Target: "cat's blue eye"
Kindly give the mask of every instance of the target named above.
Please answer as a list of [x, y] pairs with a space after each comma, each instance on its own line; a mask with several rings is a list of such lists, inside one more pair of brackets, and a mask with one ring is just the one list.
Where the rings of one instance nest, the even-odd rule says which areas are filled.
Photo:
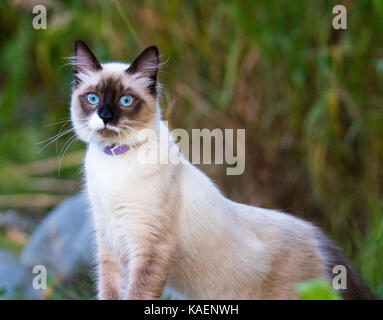
[[120, 98], [120, 102], [121, 104], [122, 105], [126, 107], [130, 106], [133, 102], [133, 97], [129, 96], [130, 95], [125, 95]]
[[98, 95], [93, 93], [89, 93], [87, 97], [89, 102], [92, 104], [97, 104], [100, 100]]

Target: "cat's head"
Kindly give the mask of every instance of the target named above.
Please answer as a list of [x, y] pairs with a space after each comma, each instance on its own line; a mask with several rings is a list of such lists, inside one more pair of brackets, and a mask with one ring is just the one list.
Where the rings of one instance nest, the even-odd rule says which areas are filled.
[[155, 129], [159, 122], [160, 112], [158, 104], [158, 94], [159, 86], [157, 82], [157, 76], [159, 65], [159, 56], [157, 47], [153, 46], [147, 48], [136, 58], [132, 64], [118, 63], [100, 63], [85, 43], [76, 40], [74, 56], [74, 79], [71, 103], [71, 118], [76, 133], [80, 139], [88, 143], [92, 142], [104, 145], [119, 143], [134, 144], [138, 131], [145, 128]]

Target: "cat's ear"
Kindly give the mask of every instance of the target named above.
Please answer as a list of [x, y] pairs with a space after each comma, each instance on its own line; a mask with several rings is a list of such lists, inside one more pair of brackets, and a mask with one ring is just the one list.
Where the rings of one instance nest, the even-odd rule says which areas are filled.
[[155, 94], [157, 86], [157, 77], [159, 66], [159, 52], [157, 46], [150, 46], [143, 51], [134, 61], [129, 67], [126, 71], [129, 74], [138, 74], [138, 78], [147, 78], [151, 80], [148, 86], [149, 93]]
[[102, 69], [101, 65], [95, 56], [92, 52], [84, 42], [80, 40], [76, 40], [75, 42], [74, 51], [74, 59], [75, 75], [79, 73], [85, 73], [89, 71], [98, 71]]

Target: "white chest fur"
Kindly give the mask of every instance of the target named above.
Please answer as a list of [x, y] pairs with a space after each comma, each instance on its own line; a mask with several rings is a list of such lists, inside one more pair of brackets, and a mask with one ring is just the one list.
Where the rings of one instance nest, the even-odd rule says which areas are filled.
[[[87, 188], [92, 207], [95, 225], [97, 231], [101, 231], [110, 245], [118, 249], [122, 245], [116, 245], [128, 237], [133, 235], [139, 224], [139, 219], [145, 218], [145, 212], [148, 216], [153, 210], [156, 205], [156, 195], [159, 189], [158, 182], [154, 173], [159, 169], [155, 166], [146, 165], [144, 170], [132, 151], [121, 155], [115, 156], [108, 155], [103, 152], [100, 147], [91, 144], [88, 149], [85, 161]], [[147, 201], [150, 194], [151, 201]]]
[[107, 211], [111, 204], [111, 200], [120, 194], [128, 191], [129, 187], [137, 177], [137, 174], [134, 174], [133, 166], [129, 164], [128, 156], [123, 155], [117, 156], [113, 156], [103, 153], [100, 147], [91, 144], [88, 149], [85, 161], [86, 177], [87, 187], [93, 205], [93, 197], [97, 197], [97, 202], [102, 204], [102, 210]]

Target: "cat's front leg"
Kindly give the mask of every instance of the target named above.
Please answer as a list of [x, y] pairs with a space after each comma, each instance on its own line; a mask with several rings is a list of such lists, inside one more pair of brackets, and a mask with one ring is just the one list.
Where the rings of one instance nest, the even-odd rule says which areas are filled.
[[121, 263], [118, 256], [114, 252], [110, 247], [103, 243], [99, 241], [98, 246], [98, 259], [99, 263], [98, 268], [98, 298], [101, 300], [118, 300], [122, 298], [120, 284], [124, 282], [123, 276], [123, 272]]
[[126, 299], [131, 300], [138, 300], [159, 299], [164, 289], [171, 264], [174, 248], [174, 247], [168, 244], [158, 244], [153, 246], [148, 246], [143, 250], [137, 251], [135, 257], [130, 260], [129, 275], [129, 281]]

